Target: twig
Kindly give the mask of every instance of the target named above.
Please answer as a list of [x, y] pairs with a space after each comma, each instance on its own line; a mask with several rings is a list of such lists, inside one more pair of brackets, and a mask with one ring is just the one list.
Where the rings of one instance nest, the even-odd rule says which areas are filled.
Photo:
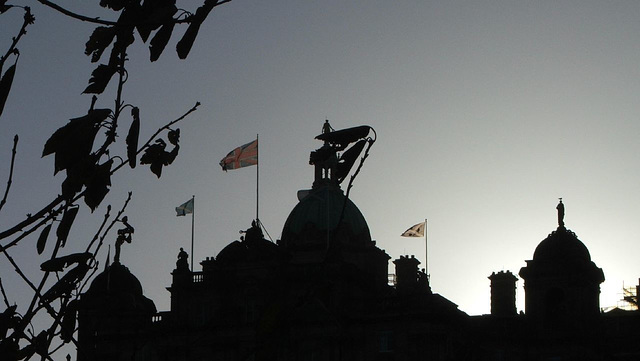
[[107, 212], [106, 212], [102, 223], [87, 247], [86, 251], [84, 252], [89, 252], [90, 249], [93, 244], [99, 236], [107, 222], [110, 216], [111, 209], [111, 205], [108, 205], [107, 208]]
[[[34, 308], [41, 297], [41, 292], [43, 288], [50, 273], [50, 272], [46, 270], [36, 290], [27, 311], [24, 315], [18, 327], [14, 328], [14, 334], [19, 335], [23, 334], [23, 331], [26, 325], [30, 323], [32, 319], [40, 308], [39, 307], [35, 309]], [[59, 238], [56, 243], [55, 247], [52, 253], [51, 259], [56, 258], [61, 245], [61, 241]], [[16, 271], [20, 271], [19, 270], [16, 265]], [[6, 250], [2, 251], [7, 255]], [[45, 307], [44, 304], [40, 306]]]
[[3, 198], [0, 201], [0, 210], [2, 209], [6, 202], [10, 188], [12, 184], [12, 180], [14, 168], [16, 152], [18, 140], [19, 139], [17, 133], [14, 137], [14, 142], [12, 150], [12, 154], [10, 164], [10, 169], [7, 184]]
[[3, 288], [1, 277], [0, 280], [0, 290], [2, 294], [4, 302], [7, 307], [7, 308], [11, 307], [6, 294], [4, 287]]
[[18, 54], [16, 47], [22, 36], [26, 34], [26, 27], [34, 22], [35, 19], [31, 13], [29, 7], [24, 7], [25, 13], [23, 23], [19, 32], [17, 36], [12, 38], [12, 43], [7, 51], [4, 55], [0, 57], [0, 70], [2, 70], [4, 63], [8, 58], [12, 54]]
[[129, 192], [126, 200], [123, 206], [118, 212], [111, 223], [103, 233], [103, 234], [100, 238], [100, 240], [96, 249], [94, 252], [94, 257], [96, 256], [104, 241], [104, 240], [111, 229], [117, 223], [124, 212], [130, 200], [131, 200], [132, 192]]
[[45, 0], [37, 0], [38, 2], [55, 10], [65, 15], [78, 20], [104, 25], [116, 25], [118, 22], [103, 20], [99, 19], [98, 17], [94, 18], [78, 14], [63, 8], [55, 3]]

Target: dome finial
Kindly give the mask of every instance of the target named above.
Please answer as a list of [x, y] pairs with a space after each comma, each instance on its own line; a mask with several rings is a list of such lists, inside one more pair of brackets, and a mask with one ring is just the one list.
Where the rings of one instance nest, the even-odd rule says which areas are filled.
[[558, 224], [559, 228], [564, 228], [564, 217], [565, 213], [564, 204], [562, 203], [562, 199], [560, 196], [559, 201], [559, 203], [556, 208], [558, 213]]

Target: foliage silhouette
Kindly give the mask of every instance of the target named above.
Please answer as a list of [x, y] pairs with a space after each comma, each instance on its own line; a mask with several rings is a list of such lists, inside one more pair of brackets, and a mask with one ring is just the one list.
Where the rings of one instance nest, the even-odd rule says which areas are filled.
[[[159, 178], [163, 168], [175, 160], [179, 151], [180, 130], [172, 127], [196, 110], [200, 104], [196, 104], [182, 115], [158, 129], [143, 143], [140, 139], [141, 118], [139, 107], [126, 103], [122, 96], [128, 77], [126, 66], [128, 59], [128, 49], [138, 39], [149, 45], [150, 58], [152, 62], [159, 58], [175, 31], [185, 25], [186, 29], [177, 44], [176, 51], [180, 59], [186, 58], [195, 42], [201, 25], [215, 7], [232, 1], [206, 0], [193, 12], [178, 9], [175, 0], [99, 0], [99, 6], [114, 11], [117, 20], [107, 20], [72, 12], [49, 0], [37, 0], [39, 4], [78, 21], [93, 23], [98, 25], [88, 36], [84, 51], [92, 63], [99, 63], [89, 76], [88, 84], [83, 93], [93, 95], [89, 109], [84, 115], [71, 119], [52, 134], [44, 144], [41, 157], [53, 156], [54, 175], [65, 170], [66, 176], [61, 185], [60, 194], [39, 210], [27, 214], [26, 218], [5, 230], [0, 230], [0, 252], [15, 270], [16, 274], [31, 290], [33, 295], [29, 303], [10, 300], [0, 277], [0, 288], [5, 308], [0, 314], [0, 360], [23, 360], [37, 355], [44, 360], [53, 360], [52, 355], [66, 343], [76, 343], [75, 335], [78, 297], [98, 268], [97, 256], [105, 241], [112, 240], [111, 231], [116, 224], [121, 223], [126, 227], [117, 231], [116, 248], [125, 242], [131, 243], [133, 229], [124, 213], [131, 198], [131, 192], [118, 212], [112, 215], [110, 204], [106, 208], [103, 220], [83, 252], [65, 254], [64, 249], [81, 207], [79, 202], [83, 201], [92, 213], [98, 209], [111, 189], [111, 176], [125, 165], [134, 169], [140, 155], [140, 164], [149, 164], [152, 172]], [[0, 0], [0, 15], [12, 16], [14, 10], [23, 10], [23, 23], [4, 54], [0, 56], [0, 120], [14, 82], [19, 56], [18, 45], [35, 19], [29, 7], [11, 4], [6, 0]], [[40, 265], [40, 278], [35, 283], [23, 270], [19, 263], [10, 253], [11, 248], [34, 235], [37, 255], [41, 255], [50, 248], [51, 255]], [[0, 212], [9, 199], [19, 138], [16, 134], [13, 143], [9, 175], [3, 198], [0, 202]], [[131, 117], [123, 152], [116, 147], [119, 124], [129, 121], [122, 111], [131, 106]], [[98, 98], [114, 82], [116, 86], [114, 108], [96, 107]], [[35, 329], [32, 322], [37, 315], [49, 316], [49, 321]], [[49, 242], [50, 234], [55, 225], [55, 242]], [[12, 64], [3, 73], [4, 65], [11, 60]], [[168, 141], [174, 147], [169, 151], [165, 150]], [[114, 154], [125, 153], [122, 157]]]

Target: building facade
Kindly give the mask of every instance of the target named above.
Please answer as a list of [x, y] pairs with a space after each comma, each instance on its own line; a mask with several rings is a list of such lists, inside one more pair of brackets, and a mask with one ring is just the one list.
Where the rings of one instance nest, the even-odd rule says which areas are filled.
[[320, 138], [325, 143], [310, 155], [315, 174], [312, 189], [303, 193], [284, 225], [281, 239], [274, 243], [265, 239], [258, 220], [254, 221], [241, 239], [230, 243], [217, 256], [201, 261], [202, 271], [196, 272], [189, 270], [185, 254], [181, 254], [172, 275], [170, 311], [157, 312], [154, 303], [144, 296], [140, 282], [119, 262], [114, 262], [96, 277], [79, 302], [78, 360], [199, 361], [212, 360], [502, 360], [640, 360], [640, 311], [620, 311], [601, 313], [599, 305], [600, 283], [604, 282], [604, 272], [591, 261], [588, 250], [575, 234], [563, 226], [564, 205], [559, 205], [559, 227], [537, 246], [533, 258], [518, 272], [525, 285], [525, 313], [517, 313], [515, 305], [516, 276], [508, 271], [491, 274], [491, 315], [470, 316], [459, 310], [455, 304], [431, 290], [427, 276], [419, 268], [420, 261], [411, 255], [394, 260], [395, 276], [390, 282], [387, 269], [390, 256], [372, 240], [367, 223], [358, 208], [344, 193], [340, 185], [345, 176], [345, 144], [363, 140], [363, 129], [334, 131], [327, 124]]

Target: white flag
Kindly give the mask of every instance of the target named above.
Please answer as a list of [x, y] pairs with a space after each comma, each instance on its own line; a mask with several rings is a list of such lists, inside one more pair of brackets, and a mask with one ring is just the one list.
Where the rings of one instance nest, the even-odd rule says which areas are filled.
[[425, 228], [425, 222], [421, 222], [411, 227], [401, 234], [401, 236], [406, 237], [423, 237], [425, 233], [424, 234]]

